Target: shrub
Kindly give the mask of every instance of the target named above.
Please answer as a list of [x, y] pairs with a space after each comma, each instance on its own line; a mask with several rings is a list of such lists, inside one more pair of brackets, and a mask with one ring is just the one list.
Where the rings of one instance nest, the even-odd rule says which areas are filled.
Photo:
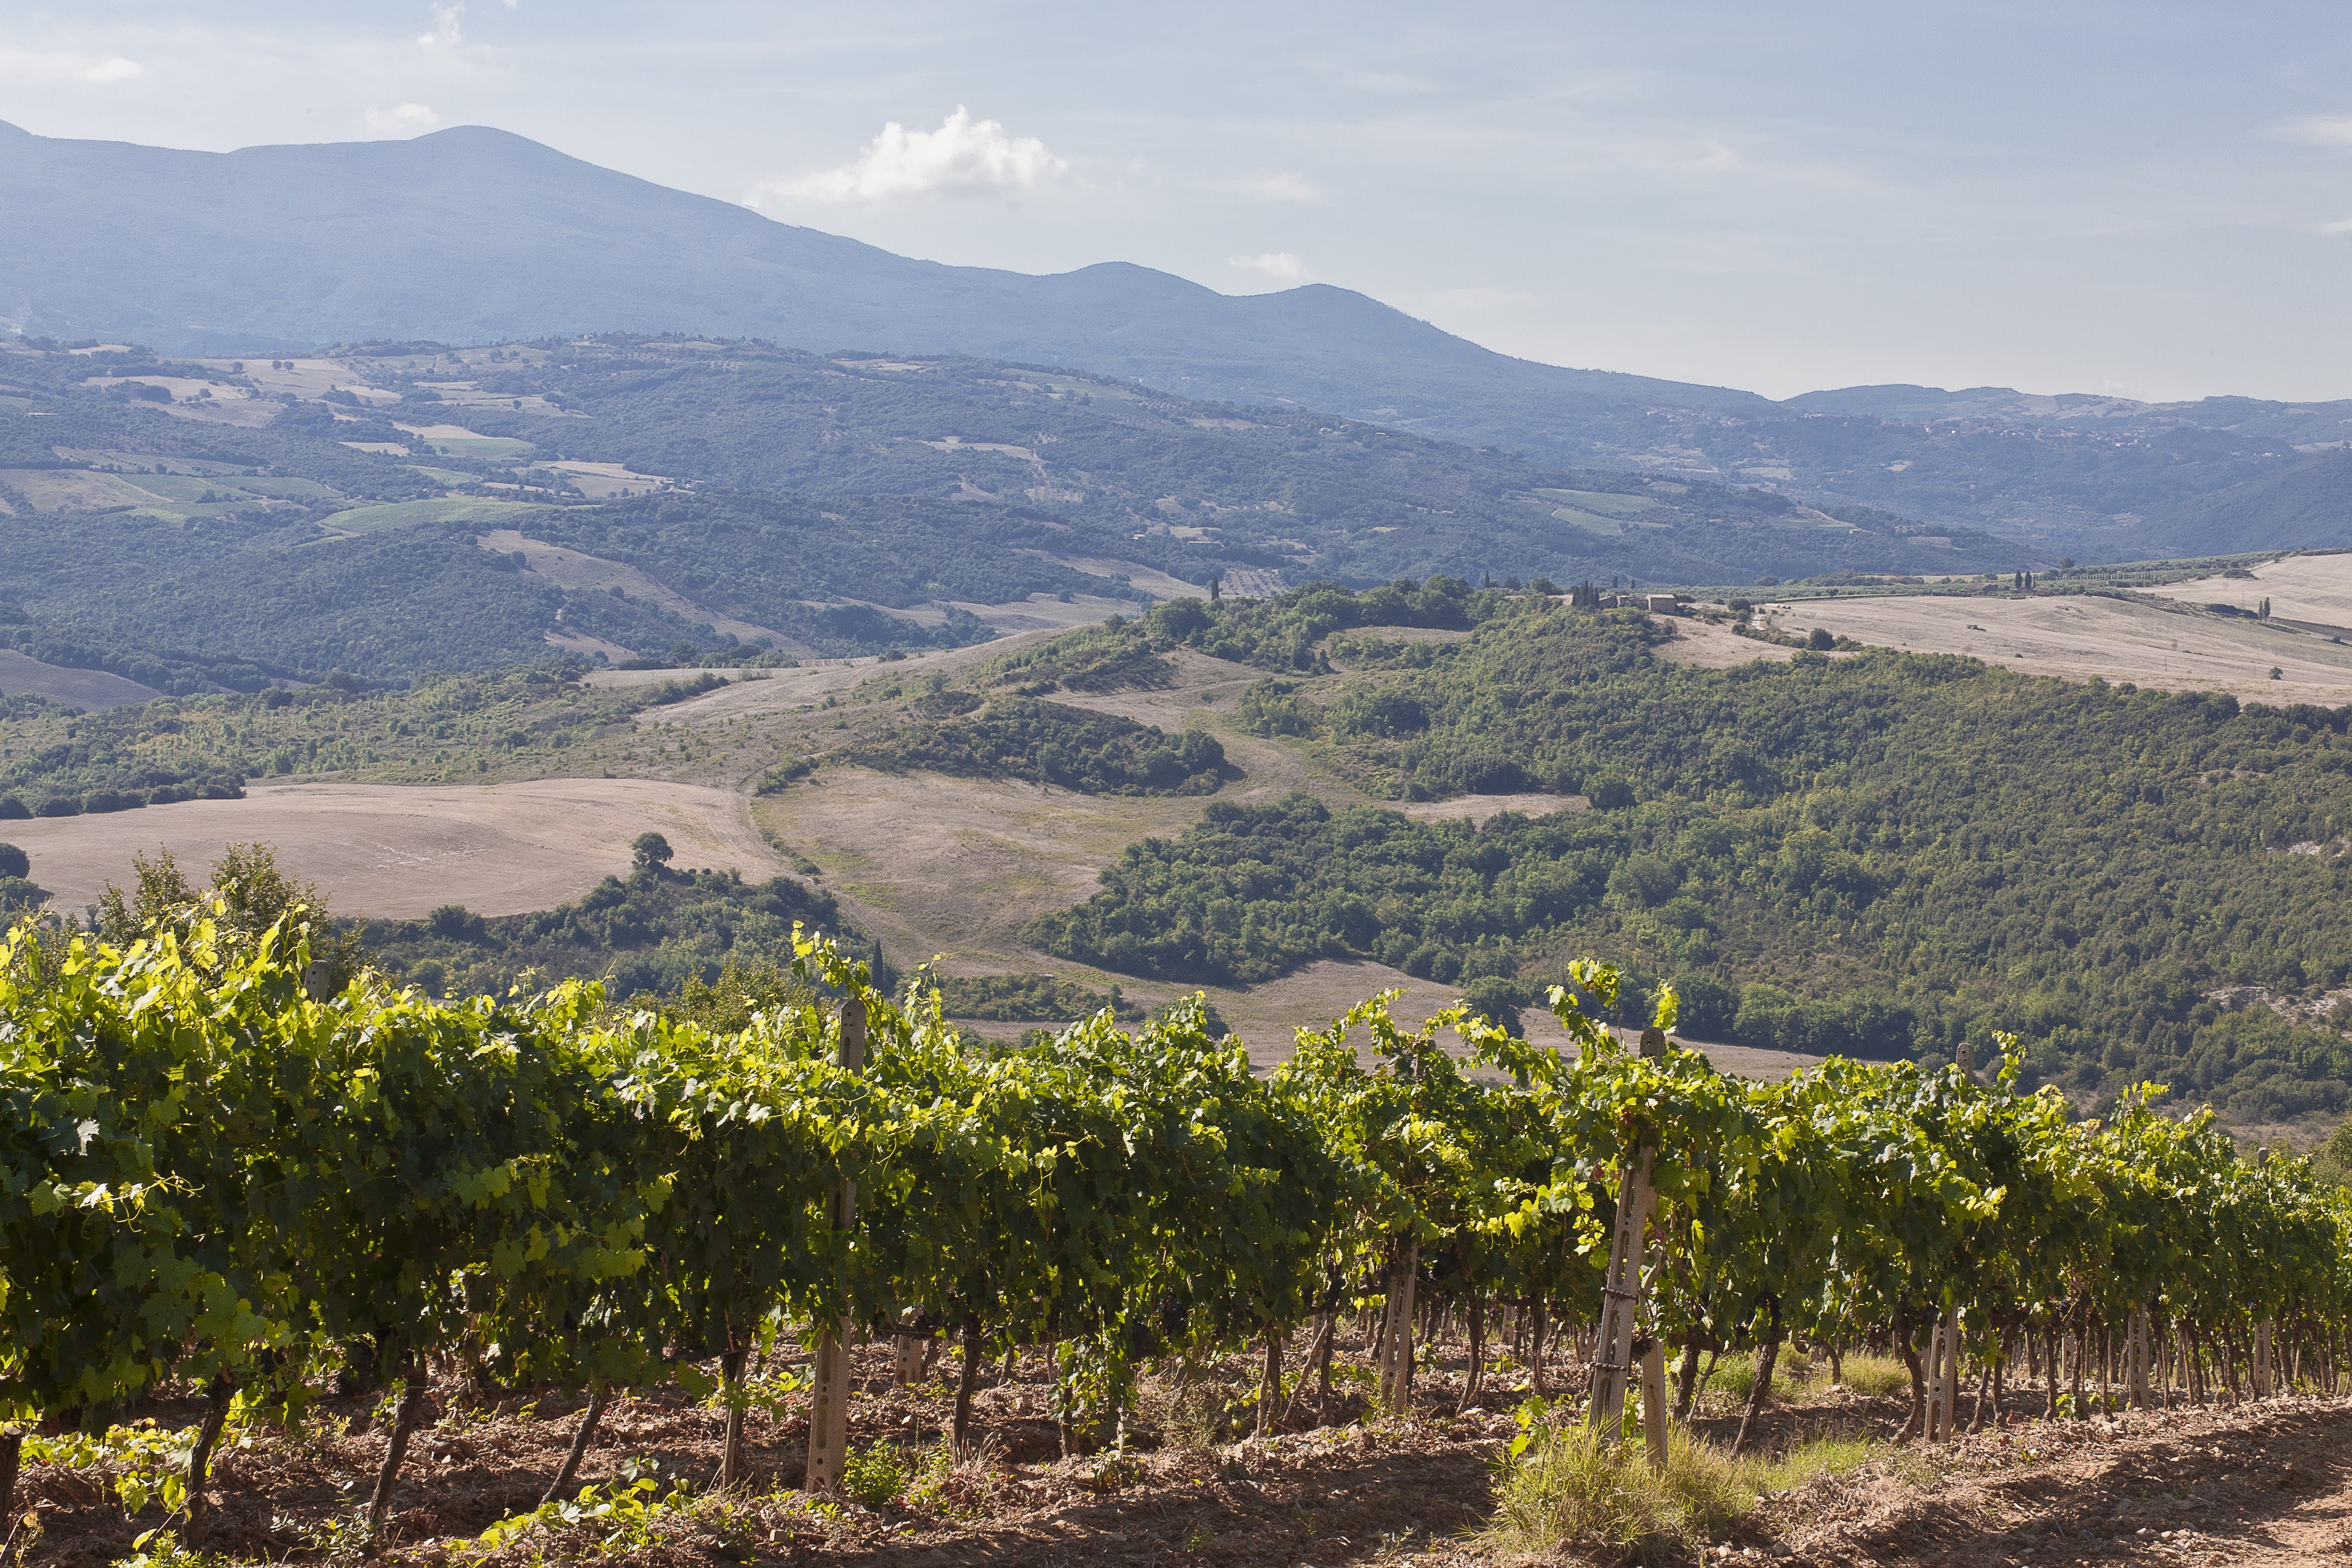
[[1299, 683], [1278, 680], [1259, 682], [1244, 692], [1236, 707], [1236, 725], [1246, 732], [1265, 737], [1307, 737], [1314, 734], [1315, 721], [1311, 709], [1297, 695]]
[[864, 1449], [852, 1447], [844, 1458], [843, 1490], [852, 1500], [871, 1508], [880, 1508], [893, 1501], [904, 1491], [909, 1479], [909, 1468], [900, 1448], [887, 1438], [878, 1438]]

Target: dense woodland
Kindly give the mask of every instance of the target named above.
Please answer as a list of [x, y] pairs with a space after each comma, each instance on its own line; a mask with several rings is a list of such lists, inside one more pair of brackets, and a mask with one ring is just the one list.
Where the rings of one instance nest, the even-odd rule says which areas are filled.
[[[469, 369], [483, 393], [557, 392], [565, 417], [492, 407], [467, 413], [486, 434], [518, 436], [567, 456], [626, 463], [635, 472], [688, 476], [734, 489], [824, 497], [956, 501], [984, 528], [1002, 517], [1059, 528], [1065, 553], [1134, 558], [1195, 580], [1234, 567], [1286, 569], [1363, 585], [1408, 573], [1634, 573], [1661, 580], [1717, 581], [1834, 570], [1963, 570], [2008, 562], [2014, 549], [1979, 533], [1926, 528], [1884, 513], [1845, 524], [1761, 489], [1543, 467], [1514, 455], [1314, 413], [1189, 402], [1109, 380], [978, 360], [826, 357], [740, 342], [715, 348], [661, 339], [608, 337], [596, 342], [534, 345], [531, 357]], [[410, 369], [387, 358], [373, 361], [386, 382]]]
[[[2347, 710], [2287, 709], [2016, 675], [1968, 660], [1872, 652], [1709, 671], [1657, 659], [1665, 625], [1632, 612], [1592, 612], [1478, 592], [1460, 601], [1477, 630], [1455, 643], [1351, 642], [1352, 680], [1308, 679], [1278, 699], [1328, 760], [1378, 794], [1427, 798], [1533, 789], [1589, 796], [1592, 810], [1422, 823], [1371, 808], [1331, 812], [1305, 797], [1266, 807], [1213, 805], [1186, 835], [1131, 846], [1086, 905], [1039, 922], [1032, 936], [1048, 950], [1127, 972], [1229, 983], [1265, 978], [1318, 956], [1360, 953], [1445, 982], [1556, 980], [1559, 953], [1594, 950], [1643, 974], [1676, 977], [1693, 1035], [1804, 1051], [1931, 1057], [2006, 1028], [2027, 1037], [2034, 1071], [2091, 1095], [2149, 1076], [2253, 1118], [2342, 1108], [2352, 1092], [2352, 749]], [[1233, 622], [1232, 645], [1286, 664], [1325, 590], [1267, 605], [1164, 607], [1134, 634], [1217, 647]]]
[[1024, 697], [1006, 697], [982, 706], [971, 692], [927, 695], [903, 713], [894, 712], [832, 754], [841, 759], [894, 771], [913, 768], [980, 777], [1013, 777], [1096, 794], [1193, 795], [1214, 793], [1231, 772], [1220, 742], [1202, 729], [1189, 729], [1176, 737], [1131, 719]]

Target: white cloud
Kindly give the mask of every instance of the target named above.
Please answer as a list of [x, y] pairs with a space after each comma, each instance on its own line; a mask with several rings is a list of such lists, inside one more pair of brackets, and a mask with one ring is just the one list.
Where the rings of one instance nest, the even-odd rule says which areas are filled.
[[2339, 235], [2352, 233], [2352, 216], [2318, 225], [2317, 232], [2324, 235]]
[[2352, 114], [2306, 116], [2289, 121], [2279, 128], [2279, 133], [2291, 140], [2321, 146], [2352, 146]]
[[799, 178], [761, 183], [750, 198], [755, 205], [769, 198], [824, 204], [875, 204], [899, 198], [949, 194], [1015, 195], [1045, 187], [1067, 176], [1070, 165], [1034, 137], [1012, 137], [999, 121], [975, 120], [961, 105], [936, 131], [910, 130], [893, 120], [849, 164]]
[[1232, 192], [1260, 201], [1281, 203], [1311, 204], [1324, 201], [1325, 193], [1301, 174], [1288, 172], [1275, 172], [1215, 182], [1210, 188]]
[[436, 19], [434, 27], [417, 37], [418, 44], [427, 47], [453, 47], [463, 41], [462, 18], [465, 7], [461, 0], [447, 4], [434, 4], [430, 8]]
[[439, 118], [436, 112], [427, 106], [413, 102], [404, 102], [388, 109], [368, 109], [362, 118], [369, 130], [388, 134], [415, 134], [437, 127]]
[[90, 85], [112, 85], [142, 78], [151, 74], [145, 65], [121, 56], [98, 57], [62, 51], [40, 51], [0, 47], [0, 79], [26, 83], [74, 82]]
[[1297, 285], [1309, 280], [1309, 275], [1301, 258], [1294, 253], [1281, 252], [1228, 257], [1228, 265], [1235, 268], [1258, 271], [1286, 285]]

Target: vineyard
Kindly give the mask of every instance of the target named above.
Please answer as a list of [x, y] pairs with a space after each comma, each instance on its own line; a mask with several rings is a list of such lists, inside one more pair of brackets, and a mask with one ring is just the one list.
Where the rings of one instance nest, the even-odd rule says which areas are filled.
[[[1723, 1360], [1748, 1369], [1733, 1451], [1774, 1444], [1765, 1418], [1782, 1354], [1894, 1358], [1909, 1398], [1905, 1437], [1936, 1445], [2017, 1407], [2056, 1419], [2341, 1387], [2352, 1326], [2352, 1197], [2285, 1155], [2247, 1159], [2207, 1120], [2162, 1117], [2135, 1095], [2108, 1121], [2079, 1121], [2055, 1090], [2019, 1093], [2016, 1042], [1989, 1072], [1836, 1061], [1779, 1084], [1729, 1079], [1671, 1043], [1674, 996], [1635, 1046], [1579, 1010], [1577, 996], [1615, 1003], [1616, 974], [1580, 963], [1553, 1005], [1577, 1050], [1538, 1049], [1459, 1008], [1412, 1030], [1375, 998], [1317, 1033], [1267, 1079], [1183, 1004], [1126, 1033], [1108, 1011], [1042, 1045], [992, 1046], [960, 1034], [919, 986], [890, 997], [827, 941], [796, 932], [791, 986], [737, 1033], [611, 1007], [594, 985], [440, 1003], [363, 972], [339, 988], [297, 918], [241, 931], [223, 903], [185, 906], [121, 949], [22, 923], [0, 948], [0, 1491], [10, 1551], [37, 1563], [63, 1472], [103, 1473], [154, 1562], [204, 1541], [209, 1464], [236, 1434], [306, 1431], [325, 1402], [378, 1399], [384, 1440], [372, 1483], [266, 1556], [410, 1545], [411, 1449], [439, 1464], [459, 1437], [434, 1436], [435, 1390], [577, 1406], [569, 1448], [527, 1500], [467, 1527], [484, 1554], [541, 1525], [592, 1517], [624, 1537], [666, 1500], [798, 1489], [878, 1506], [936, 1503], [975, 1456], [975, 1395], [999, 1364], [1033, 1366], [1055, 1445], [1107, 1489], [1170, 1432], [1139, 1398], [1247, 1356], [1255, 1395], [1214, 1403], [1198, 1427], [1221, 1441], [1429, 1410], [1435, 1334], [1464, 1349], [1452, 1411], [1521, 1409], [1502, 1489], [1592, 1444], [1664, 1458]], [[715, 1467], [656, 1483], [592, 1460], [599, 1422], [630, 1401], [719, 1411]], [[939, 1365], [950, 1388], [937, 1469], [868, 1417]], [[755, 1464], [746, 1421], [787, 1407], [805, 1422], [804, 1454]], [[163, 1400], [197, 1418], [177, 1433], [139, 1419]]]

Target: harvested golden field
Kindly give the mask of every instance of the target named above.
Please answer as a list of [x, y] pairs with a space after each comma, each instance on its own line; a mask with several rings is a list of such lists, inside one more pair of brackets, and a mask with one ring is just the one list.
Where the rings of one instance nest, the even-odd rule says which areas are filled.
[[2152, 588], [2146, 591], [2192, 604], [2226, 603], [2254, 612], [2267, 600], [2274, 617], [2352, 632], [2352, 553], [2288, 556], [2251, 568], [2251, 578], [2211, 577]]
[[771, 876], [782, 868], [743, 818], [740, 799], [730, 791], [650, 779], [542, 779], [486, 786], [411, 786], [311, 782], [255, 785], [242, 800], [192, 800], [120, 812], [10, 822], [5, 834], [31, 855], [34, 878], [68, 912], [94, 904], [106, 882], [130, 883], [133, 855], [166, 849], [194, 872], [211, 865], [228, 843], [258, 841], [275, 845], [280, 865], [298, 879], [317, 883], [337, 914], [408, 919], [453, 903], [487, 915], [545, 909], [578, 897], [608, 874], [625, 874], [635, 837], [654, 830], [670, 840], [679, 866], [738, 867], [747, 876]]
[[52, 665], [9, 649], [0, 649], [0, 695], [38, 695], [68, 706], [95, 710], [152, 700], [163, 695], [142, 684], [107, 672]]
[[1917, 652], [1960, 653], [2024, 673], [2084, 681], [2093, 676], [2158, 688], [2224, 691], [2251, 702], [2352, 705], [2352, 648], [2294, 628], [2072, 593], [2032, 598], [1910, 596], [1785, 601], [1760, 606], [1780, 629], [1801, 634], [1818, 626], [1868, 644]]

